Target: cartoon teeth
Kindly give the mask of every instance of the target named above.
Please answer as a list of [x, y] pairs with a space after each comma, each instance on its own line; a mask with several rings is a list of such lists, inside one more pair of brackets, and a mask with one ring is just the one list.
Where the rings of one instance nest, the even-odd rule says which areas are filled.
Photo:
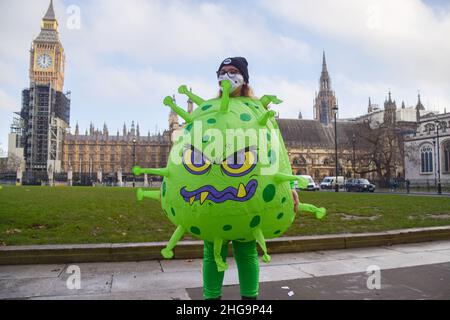
[[247, 194], [244, 184], [241, 183], [239, 186], [237, 196], [239, 198], [244, 198]]
[[180, 194], [185, 200], [187, 202], [192, 206], [196, 200], [199, 200], [201, 206], [204, 204], [207, 199], [215, 203], [222, 203], [229, 200], [242, 202], [251, 199], [255, 195], [257, 188], [258, 184], [256, 180], [250, 180], [246, 185], [240, 182], [237, 188], [230, 186], [221, 191], [217, 190], [214, 186], [208, 185], [203, 186], [195, 190], [191, 191], [186, 190], [186, 187], [181, 189]]
[[207, 198], [209, 194], [209, 192], [202, 192], [200, 196], [200, 204], [203, 204]]

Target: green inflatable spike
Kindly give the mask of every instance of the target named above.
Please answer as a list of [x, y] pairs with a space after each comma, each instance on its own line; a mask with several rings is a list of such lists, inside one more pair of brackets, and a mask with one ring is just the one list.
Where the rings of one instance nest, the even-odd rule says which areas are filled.
[[283, 101], [279, 99], [274, 95], [265, 95], [259, 100], [266, 109], [270, 103], [279, 104], [281, 104]]
[[174, 233], [173, 234], [166, 247], [160, 251], [162, 255], [165, 259], [172, 259], [174, 256], [173, 248], [177, 245], [178, 241], [182, 238], [186, 231], [182, 226], [178, 226]]
[[223, 239], [217, 238], [215, 239], [214, 240], [214, 257], [217, 267], [218, 272], [222, 272], [228, 269], [228, 265], [225, 261], [224, 263], [221, 253], [223, 243]]
[[186, 123], [191, 123], [193, 120], [192, 115], [175, 104], [172, 97], [168, 96], [163, 100], [163, 104], [170, 107], [174, 112], [186, 121]]
[[270, 263], [271, 259], [270, 255], [268, 255], [266, 244], [266, 242], [262, 231], [260, 228], [256, 228], [253, 233], [254, 237], [258, 243], [261, 248], [263, 252], [263, 261], [266, 263]]
[[262, 116], [259, 118], [258, 123], [263, 126], [266, 126], [267, 122], [270, 120], [268, 119], [275, 117], [276, 113], [276, 112], [272, 110], [267, 112]]
[[278, 173], [274, 175], [274, 178], [276, 183], [280, 183], [294, 181], [298, 181], [298, 187], [301, 189], [306, 189], [308, 185], [308, 180], [305, 178], [298, 176], [287, 174], [282, 173]]
[[221, 83], [222, 92], [221, 103], [220, 109], [221, 113], [227, 113], [229, 109], [230, 98], [231, 82], [228, 80], [222, 80]]
[[142, 201], [145, 198], [151, 199], [155, 200], [160, 201], [160, 191], [158, 190], [149, 191], [145, 191], [141, 188], [139, 188], [136, 193], [137, 199], [138, 201]]
[[167, 177], [169, 176], [169, 172], [167, 168], [142, 168], [138, 166], [134, 166], [136, 167], [133, 167], [132, 171], [135, 176], [138, 176], [143, 174], [147, 174], [159, 176]]
[[183, 94], [189, 97], [189, 99], [193, 101], [197, 106], [201, 106], [205, 101], [205, 100], [194, 94], [189, 90], [188, 89], [186, 85], [183, 85], [179, 87], [178, 92], [181, 94]]
[[310, 204], [300, 203], [299, 206], [299, 211], [311, 213], [315, 214], [315, 217], [320, 220], [321, 219], [323, 219], [326, 215], [326, 209], [322, 207], [320, 208]]

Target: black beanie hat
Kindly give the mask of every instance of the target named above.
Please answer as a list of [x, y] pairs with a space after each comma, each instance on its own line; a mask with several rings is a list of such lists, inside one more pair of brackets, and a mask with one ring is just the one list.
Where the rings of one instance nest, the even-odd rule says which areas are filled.
[[225, 66], [230, 65], [236, 67], [240, 72], [243, 76], [245, 83], [248, 83], [249, 81], [248, 64], [247, 60], [243, 57], [234, 57], [232, 58], [228, 58], [223, 61], [220, 66], [218, 71], [220, 71], [224, 65]]

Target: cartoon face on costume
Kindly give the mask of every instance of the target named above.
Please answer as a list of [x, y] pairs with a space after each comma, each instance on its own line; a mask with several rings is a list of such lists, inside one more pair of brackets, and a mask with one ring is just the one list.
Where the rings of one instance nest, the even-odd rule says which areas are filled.
[[[160, 198], [164, 213], [177, 228], [168, 245], [161, 253], [166, 259], [174, 256], [172, 249], [186, 231], [198, 239], [214, 242], [216, 263], [219, 271], [226, 269], [226, 264], [221, 261], [220, 251], [223, 241], [230, 240], [245, 242], [257, 240], [264, 252], [264, 262], [270, 261], [264, 239], [278, 237], [285, 233], [295, 219], [294, 207], [290, 182], [299, 179], [299, 185], [307, 186], [307, 182], [293, 175], [289, 159], [277, 124], [274, 118], [275, 112], [267, 109], [267, 104], [282, 102], [273, 96], [265, 96], [259, 100], [246, 97], [229, 98], [229, 92], [231, 85], [228, 81], [222, 81], [222, 97], [206, 101], [194, 95], [184, 86], [180, 87], [179, 92], [187, 95], [199, 106], [191, 115], [173, 103], [172, 98], [168, 97], [163, 101], [187, 122], [182, 135], [177, 138], [172, 147], [167, 167], [163, 169], [142, 169], [138, 167], [133, 169], [135, 174], [147, 173], [164, 176], [160, 195], [150, 191], [138, 191], [138, 197]], [[322, 210], [306, 204], [305, 210]], [[324, 210], [317, 213], [318, 218], [325, 214]]]

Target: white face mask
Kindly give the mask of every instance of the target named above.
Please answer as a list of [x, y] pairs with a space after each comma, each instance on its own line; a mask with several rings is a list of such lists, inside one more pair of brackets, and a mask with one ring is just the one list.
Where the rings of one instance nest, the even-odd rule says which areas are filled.
[[232, 87], [231, 92], [235, 91], [237, 88], [244, 84], [244, 79], [242, 75], [240, 74], [236, 74], [232, 76], [231, 76], [227, 73], [223, 74], [225, 75], [221, 75], [218, 77], [218, 81], [220, 82], [224, 80], [229, 80], [231, 83]]

